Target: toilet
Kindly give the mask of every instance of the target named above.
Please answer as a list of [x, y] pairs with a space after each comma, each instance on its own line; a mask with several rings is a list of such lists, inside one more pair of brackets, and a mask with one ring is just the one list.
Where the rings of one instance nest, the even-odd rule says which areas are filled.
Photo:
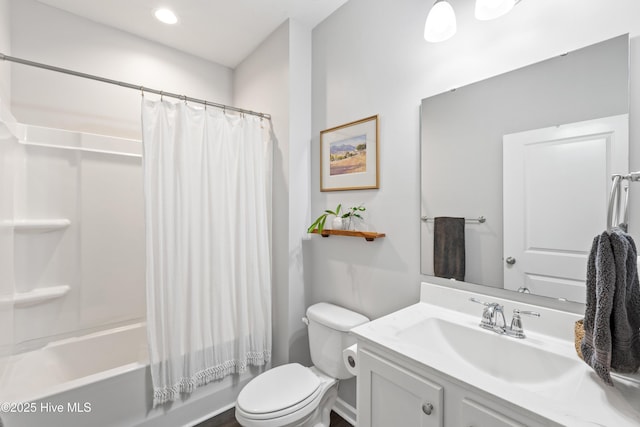
[[297, 363], [291, 363], [274, 368], [259, 375], [248, 383], [239, 393], [236, 403], [235, 415], [238, 422], [245, 427], [328, 427], [331, 410], [337, 397], [338, 380], [354, 377], [347, 370], [342, 358], [343, 350], [355, 343], [355, 338], [349, 335], [349, 330], [370, 320], [365, 316], [329, 303], [318, 303], [309, 307], [303, 320], [307, 323], [311, 358], [314, 366], [305, 367]]

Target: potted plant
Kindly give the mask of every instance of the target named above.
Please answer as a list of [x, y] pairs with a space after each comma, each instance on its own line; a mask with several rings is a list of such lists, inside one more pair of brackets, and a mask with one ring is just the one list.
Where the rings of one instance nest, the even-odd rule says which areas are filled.
[[343, 221], [347, 220], [347, 225], [343, 228], [350, 231], [352, 224], [353, 218], [357, 218], [363, 221], [363, 219], [360, 213], [365, 211], [366, 209], [364, 206], [361, 205], [352, 207], [345, 213], [342, 216]]
[[316, 228], [320, 234], [324, 230], [327, 219], [330, 215], [335, 217], [331, 224], [331, 229], [338, 230], [350, 230], [352, 225], [353, 218], [363, 219], [361, 213], [367, 209], [361, 205], [349, 208], [346, 212], [341, 214], [342, 210], [341, 204], [339, 204], [335, 210], [327, 210], [314, 221], [308, 229], [308, 233], [312, 233]]
[[320, 234], [324, 230], [326, 221], [328, 216], [331, 215], [335, 217], [332, 223], [333, 229], [342, 229], [342, 225], [343, 217], [340, 216], [341, 208], [341, 204], [338, 204], [337, 208], [333, 211], [329, 210], [325, 210], [323, 214], [318, 217], [311, 225], [308, 229], [308, 233], [312, 233], [316, 228]]

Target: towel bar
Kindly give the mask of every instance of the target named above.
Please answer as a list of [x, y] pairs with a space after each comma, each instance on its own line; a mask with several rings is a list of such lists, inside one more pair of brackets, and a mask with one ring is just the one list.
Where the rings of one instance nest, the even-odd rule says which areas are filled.
[[[483, 216], [481, 216], [477, 218], [465, 218], [465, 223], [485, 223], [487, 219]], [[434, 222], [434, 218], [433, 218], [425, 216], [421, 217], [422, 221], [429, 222]]]

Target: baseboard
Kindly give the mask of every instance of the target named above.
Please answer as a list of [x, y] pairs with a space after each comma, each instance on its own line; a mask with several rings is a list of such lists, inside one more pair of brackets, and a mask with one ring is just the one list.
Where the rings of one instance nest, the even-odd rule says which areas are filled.
[[217, 416], [235, 407], [235, 401], [231, 403], [211, 412], [204, 416], [202, 416], [196, 420], [190, 421], [188, 425], [193, 427], [201, 423]]
[[334, 405], [333, 410], [335, 412], [339, 415], [346, 421], [353, 425], [355, 427], [357, 426], [356, 417], [356, 409], [352, 406], [339, 397], [338, 397]]

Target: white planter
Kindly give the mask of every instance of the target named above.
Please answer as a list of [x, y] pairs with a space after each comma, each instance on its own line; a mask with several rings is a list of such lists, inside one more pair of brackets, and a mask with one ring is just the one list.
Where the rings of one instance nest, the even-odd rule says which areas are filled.
[[343, 228], [343, 219], [340, 217], [336, 217], [332, 220], [331, 227], [334, 230], [342, 230]]

